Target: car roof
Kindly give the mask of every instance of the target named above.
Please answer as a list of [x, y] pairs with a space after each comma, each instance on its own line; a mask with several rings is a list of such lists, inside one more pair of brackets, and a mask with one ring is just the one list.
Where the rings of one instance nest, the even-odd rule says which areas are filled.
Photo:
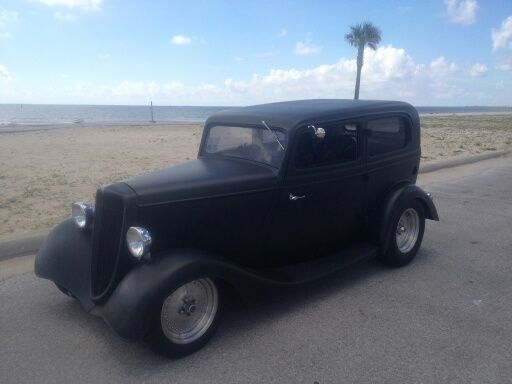
[[354, 117], [363, 115], [384, 112], [400, 112], [409, 114], [416, 121], [418, 115], [416, 109], [408, 103], [397, 101], [371, 100], [333, 99], [311, 99], [270, 103], [223, 110], [211, 115], [206, 122], [207, 125], [224, 123], [225, 124], [254, 124], [261, 125], [262, 119], [272, 126], [290, 130], [302, 124], [333, 119]]

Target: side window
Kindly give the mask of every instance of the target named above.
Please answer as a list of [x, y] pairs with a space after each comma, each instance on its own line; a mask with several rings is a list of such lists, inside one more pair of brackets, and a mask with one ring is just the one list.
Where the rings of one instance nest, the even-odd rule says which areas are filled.
[[309, 127], [301, 130], [299, 135], [295, 159], [295, 166], [298, 168], [306, 168], [324, 165], [346, 162], [358, 159], [358, 125], [354, 123], [339, 123], [337, 124], [330, 124], [322, 127], [325, 131], [325, 137], [321, 139], [315, 136], [314, 129]]
[[404, 119], [397, 117], [391, 117], [387, 118], [383, 118], [369, 121], [366, 128], [372, 132], [367, 138], [368, 152], [369, 156], [375, 156], [394, 151], [403, 148], [406, 144], [406, 127]]

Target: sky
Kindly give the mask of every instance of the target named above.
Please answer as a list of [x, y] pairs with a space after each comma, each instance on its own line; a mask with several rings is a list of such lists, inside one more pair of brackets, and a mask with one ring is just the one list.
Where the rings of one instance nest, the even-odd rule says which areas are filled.
[[224, 1], [46, 0], [0, 0], [0, 103], [91, 104], [145, 105], [152, 101], [157, 105], [244, 105], [284, 100], [312, 98], [353, 98], [356, 69], [356, 49], [346, 43], [344, 37], [350, 26], [368, 20], [382, 29], [382, 41], [377, 50], [366, 49], [360, 95], [361, 99], [397, 99], [424, 106], [512, 105], [512, 0], [444, 0], [390, 1], [372, 0], [345, 1], [321, 0]]

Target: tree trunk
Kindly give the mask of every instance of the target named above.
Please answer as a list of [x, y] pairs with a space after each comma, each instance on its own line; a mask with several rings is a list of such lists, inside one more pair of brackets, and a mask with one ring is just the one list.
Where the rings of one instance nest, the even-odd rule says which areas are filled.
[[360, 45], [358, 48], [357, 61], [357, 74], [356, 79], [355, 90], [354, 99], [359, 99], [360, 84], [361, 76], [361, 72], [363, 64], [364, 49], [364, 45]]

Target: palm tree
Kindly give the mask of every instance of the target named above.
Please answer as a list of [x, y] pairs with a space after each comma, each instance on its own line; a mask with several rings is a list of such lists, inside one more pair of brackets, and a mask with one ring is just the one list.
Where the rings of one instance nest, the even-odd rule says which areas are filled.
[[381, 30], [370, 22], [363, 22], [350, 27], [350, 32], [345, 35], [345, 40], [352, 46], [358, 48], [357, 59], [357, 73], [355, 89], [354, 99], [359, 99], [359, 95], [361, 74], [362, 67], [364, 63], [364, 48], [367, 46], [375, 51], [381, 40]]

